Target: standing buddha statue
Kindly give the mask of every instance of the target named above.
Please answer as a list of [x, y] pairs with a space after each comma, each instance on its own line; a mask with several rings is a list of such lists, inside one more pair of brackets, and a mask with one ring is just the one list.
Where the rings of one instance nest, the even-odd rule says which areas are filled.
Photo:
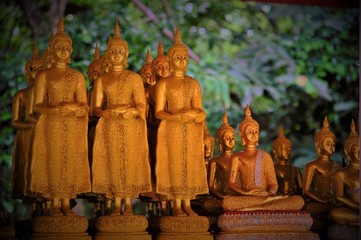
[[35, 41], [32, 51], [32, 56], [26, 63], [25, 68], [26, 80], [28, 84], [28, 87], [19, 91], [14, 95], [12, 105], [12, 124], [17, 130], [14, 140], [14, 146], [12, 158], [12, 175], [11, 179], [12, 187], [12, 198], [24, 199], [28, 192], [29, 178], [30, 174], [29, 170], [31, 158], [31, 147], [33, 132], [33, 128], [35, 124], [33, 120], [29, 115], [29, 109], [30, 105], [29, 102], [31, 93], [33, 89], [35, 79], [38, 73], [42, 68], [41, 60], [38, 55], [38, 51], [36, 43]]
[[[51, 50], [54, 61], [54, 65], [48, 69], [42, 71], [38, 74], [35, 82], [34, 99], [34, 111], [41, 114], [36, 124], [32, 151], [31, 180], [31, 190], [40, 193], [45, 197], [51, 199], [52, 203], [50, 211], [50, 215], [70, 215], [74, 213], [70, 210], [69, 199], [76, 198], [77, 194], [90, 191], [90, 171], [88, 163], [87, 138], [88, 114], [86, 87], [84, 76], [76, 70], [68, 66], [72, 50], [72, 40], [64, 31], [64, 26], [61, 16], [58, 25], [58, 31], [53, 37], [53, 42]], [[60, 210], [60, 199], [62, 202], [62, 206]]]
[[145, 110], [146, 112], [146, 101], [142, 79], [137, 73], [125, 69], [128, 64], [128, 58], [129, 52], [127, 42], [121, 38], [119, 26], [117, 20], [114, 30], [114, 37], [109, 39], [107, 46], [107, 54], [111, 67], [109, 73], [105, 73], [99, 77], [95, 83], [94, 90], [94, 112], [100, 118], [96, 127], [96, 132], [94, 142], [92, 172], [93, 176], [92, 189], [94, 193], [105, 193], [108, 198], [115, 198], [115, 208], [111, 215], [121, 215], [121, 200], [125, 197], [125, 207], [123, 213], [125, 215], [133, 215], [131, 199], [138, 198], [140, 193], [151, 191], [151, 180], [149, 163], [148, 158], [148, 151]]
[[228, 189], [227, 183], [229, 178], [231, 159], [235, 145], [235, 130], [228, 123], [228, 118], [225, 111], [222, 120], [222, 126], [217, 130], [216, 137], [219, 149], [221, 151], [221, 155], [217, 157], [213, 158], [209, 161], [208, 172], [208, 178], [209, 190], [212, 195], [218, 198], [224, 198], [231, 195], [235, 193]]
[[161, 79], [156, 85], [156, 95], [155, 114], [157, 118], [161, 120], [158, 130], [157, 146], [156, 153], [156, 191], [157, 193], [166, 195], [168, 199], [175, 200], [172, 214], [175, 216], [196, 215], [191, 208], [190, 200], [196, 198], [196, 195], [208, 193], [208, 189], [204, 159], [203, 132], [203, 123], [207, 115], [202, 108], [202, 98], [200, 86], [197, 80], [185, 75], [188, 62], [188, 48], [182, 43], [178, 27], [175, 35], [175, 41], [168, 51], [168, 56], [170, 60], [171, 76]]
[[359, 170], [360, 168], [359, 164], [360, 148], [360, 143], [359, 136], [356, 130], [355, 123], [352, 119], [350, 132], [348, 136], [344, 142], [344, 151], [348, 164], [345, 168], [336, 171], [333, 177], [333, 183], [335, 187], [335, 196], [338, 202], [342, 204], [342, 206], [337, 208], [332, 209], [330, 213], [331, 218], [336, 222], [340, 224], [352, 224], [359, 225], [360, 186]]
[[284, 130], [281, 126], [279, 129], [279, 134], [278, 138], [274, 141], [272, 150], [275, 161], [275, 168], [278, 185], [278, 189], [277, 194], [284, 195], [290, 195], [301, 194], [302, 186], [302, 175], [300, 170], [289, 163], [291, 155], [292, 145], [291, 141], [284, 136]]

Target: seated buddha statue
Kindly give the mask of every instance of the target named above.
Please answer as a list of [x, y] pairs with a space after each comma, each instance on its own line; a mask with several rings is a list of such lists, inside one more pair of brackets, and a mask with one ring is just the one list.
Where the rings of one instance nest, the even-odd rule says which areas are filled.
[[33, 196], [28, 194], [28, 186], [30, 174], [29, 170], [31, 158], [31, 145], [33, 133], [33, 129], [36, 123], [29, 118], [29, 103], [31, 92], [33, 92], [33, 88], [36, 76], [42, 68], [41, 60], [38, 55], [38, 49], [35, 41], [32, 51], [32, 57], [26, 62], [25, 69], [26, 80], [28, 84], [28, 87], [19, 91], [14, 95], [12, 105], [12, 126], [17, 129], [17, 131], [14, 140], [14, 146], [12, 158], [12, 174], [11, 178], [12, 188], [12, 198], [25, 199], [27, 194], [28, 198]]
[[284, 195], [290, 195], [301, 194], [302, 186], [302, 175], [300, 170], [289, 163], [291, 155], [292, 145], [291, 141], [285, 137], [283, 128], [281, 126], [279, 129], [279, 134], [278, 138], [274, 141], [272, 150], [275, 161], [275, 166], [276, 176], [278, 184], [278, 189], [277, 194]]
[[[65, 215], [74, 214], [70, 208], [69, 200], [84, 192], [90, 192], [90, 171], [88, 162], [87, 139], [88, 117], [88, 110], [85, 78], [80, 72], [68, 66], [73, 48], [72, 47], [72, 39], [65, 33], [62, 18], [60, 17], [58, 25], [58, 31], [53, 37], [53, 42], [51, 50], [54, 62], [53, 66], [38, 73], [35, 81], [34, 94], [34, 111], [41, 114], [36, 124], [33, 142], [32, 154], [31, 177], [31, 191], [40, 193], [45, 197], [51, 199], [52, 205], [49, 213], [52, 215]], [[63, 204], [60, 209], [60, 199]]]
[[337, 201], [343, 205], [337, 208], [332, 209], [330, 213], [331, 218], [337, 223], [342, 224], [352, 224], [359, 225], [360, 186], [359, 175], [359, 163], [360, 145], [359, 136], [356, 130], [354, 121], [352, 120], [350, 132], [348, 136], [344, 142], [344, 151], [348, 164], [345, 168], [336, 171], [333, 177], [333, 183], [335, 187], [335, 196]]
[[[94, 112], [99, 118], [96, 128], [93, 150], [92, 177], [92, 191], [95, 193], [104, 193], [107, 198], [115, 198], [115, 207], [111, 215], [133, 215], [131, 198], [138, 198], [140, 193], [151, 191], [151, 176], [148, 158], [147, 132], [146, 129], [146, 102], [144, 86], [140, 75], [132, 71], [125, 69], [128, 64], [128, 58], [129, 52], [127, 42], [121, 37], [119, 26], [117, 20], [114, 30], [114, 37], [110, 38], [107, 45], [107, 55], [111, 66], [108, 73], [104, 73], [95, 81], [94, 92]], [[125, 207], [122, 212], [121, 200], [125, 198]]]
[[229, 176], [230, 169], [231, 159], [235, 145], [235, 131], [228, 123], [228, 118], [225, 111], [222, 120], [222, 126], [217, 130], [216, 137], [217, 142], [221, 155], [210, 160], [208, 166], [208, 180], [209, 190], [210, 194], [218, 198], [224, 198], [227, 196], [234, 195], [234, 192], [228, 189], [228, 185], [227, 184]]
[[203, 124], [206, 118], [206, 114], [202, 107], [202, 97], [200, 85], [197, 80], [185, 74], [189, 58], [188, 49], [181, 41], [179, 29], [177, 27], [174, 43], [168, 51], [168, 56], [170, 60], [170, 69], [171, 75], [162, 79], [156, 83], [156, 90], [155, 115], [160, 121], [157, 138], [156, 159], [156, 193], [166, 195], [167, 199], [174, 200], [173, 214], [174, 216], [195, 215], [197, 214], [191, 209], [190, 200], [195, 199], [197, 195], [208, 193], [208, 189], [205, 164], [204, 163]]
[[303, 195], [308, 198], [304, 209], [310, 213], [312, 217], [319, 217], [322, 215], [328, 215], [329, 211], [335, 206], [335, 186], [332, 180], [336, 171], [342, 168], [340, 164], [330, 158], [335, 150], [335, 143], [336, 137], [329, 129], [329, 123], [326, 115], [321, 130], [315, 134], [314, 142], [318, 157], [314, 160], [306, 164], [304, 169], [303, 186]]
[[[253, 119], [251, 115], [251, 110], [247, 104], [245, 111], [245, 119], [239, 125], [239, 133], [244, 149], [241, 151], [233, 154], [231, 162], [230, 173], [228, 181], [228, 189], [240, 196], [229, 196], [223, 200], [223, 208], [228, 211], [240, 211], [263, 210], [300, 210], [304, 204], [303, 199], [299, 196], [288, 196], [276, 195], [278, 187], [274, 166], [271, 156], [266, 152], [257, 148], [259, 141], [259, 127], [258, 122]], [[238, 176], [239, 182], [237, 180]]]

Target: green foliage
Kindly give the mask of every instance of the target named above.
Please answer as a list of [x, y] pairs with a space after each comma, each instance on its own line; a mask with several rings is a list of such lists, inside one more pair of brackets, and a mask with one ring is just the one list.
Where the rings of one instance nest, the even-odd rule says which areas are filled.
[[[166, 50], [174, 43], [164, 34], [164, 30], [173, 31], [176, 26], [180, 26], [183, 42], [201, 59], [199, 63], [190, 60], [187, 73], [200, 81], [203, 94], [203, 105], [206, 112], [208, 128], [213, 136], [220, 125], [223, 111], [227, 111], [230, 125], [237, 129], [238, 123], [244, 119], [244, 105], [250, 104], [254, 119], [259, 122], [261, 129], [261, 147], [271, 153], [272, 144], [278, 133], [277, 129], [280, 125], [284, 126], [286, 136], [292, 140], [294, 164], [302, 168], [306, 162], [313, 160], [316, 155], [313, 145], [313, 138], [316, 131], [320, 129], [324, 116], [328, 115], [331, 130], [337, 135], [336, 153], [333, 158], [341, 162], [342, 154], [342, 143], [348, 133], [351, 118], [357, 118], [359, 93], [358, 56], [358, 9], [341, 9], [248, 3], [237, 0], [231, 1], [192, 1], [188, 0], [174, 1], [142, 1], [157, 16], [158, 22], [151, 21], [133, 2], [109, 0], [105, 1], [70, 0], [65, 15], [65, 30], [73, 39], [73, 52], [71, 65], [86, 75], [87, 67], [92, 60], [96, 42], [100, 46], [101, 54], [105, 53], [108, 36], [112, 35], [116, 18], [120, 21], [121, 34], [129, 46], [129, 70], [138, 71], [144, 63], [146, 50], [150, 48], [152, 57], [156, 57], [158, 41], [161, 39]], [[10, 172], [12, 146], [14, 131], [11, 127], [11, 99], [15, 92], [25, 87], [24, 70], [25, 61], [30, 57], [33, 40], [31, 29], [24, 23], [24, 14], [16, 3], [2, 4], [0, 19], [3, 29], [0, 41], [1, 50], [0, 120], [0, 142], [1, 148], [0, 163], [3, 171]], [[2, 177], [1, 208], [9, 208], [9, 174], [5, 174], [6, 180]], [[50, 29], [48, 34], [38, 37], [38, 45], [41, 52], [46, 48], [50, 34]], [[40, 1], [42, 13], [46, 16], [46, 7], [49, 1]], [[237, 150], [241, 150], [241, 144], [237, 138]], [[215, 155], [219, 154], [216, 148]]]

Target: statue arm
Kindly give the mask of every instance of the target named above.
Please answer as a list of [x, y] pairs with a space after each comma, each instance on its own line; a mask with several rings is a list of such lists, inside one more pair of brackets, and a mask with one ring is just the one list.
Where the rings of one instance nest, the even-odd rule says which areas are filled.
[[79, 107], [75, 111], [76, 116], [82, 117], [87, 115], [89, 111], [89, 108], [87, 98], [87, 94], [84, 76], [80, 73], [78, 73], [78, 83], [77, 88], [75, 94], [75, 100]]
[[344, 192], [344, 184], [343, 173], [341, 172], [336, 172], [333, 178], [333, 182], [335, 187], [335, 196], [338, 201], [343, 204], [353, 209], [358, 210], [359, 208], [359, 203], [353, 201], [349, 198], [345, 197]]
[[166, 83], [165, 79], [160, 81], [156, 84], [155, 95], [156, 102], [155, 103], [155, 115], [158, 119], [162, 120], [181, 121], [181, 115], [179, 114], [175, 114], [169, 113], [165, 111], [166, 105]]
[[47, 95], [46, 82], [46, 73], [44, 72], [39, 72], [37, 76], [35, 81], [34, 94], [34, 101], [33, 105], [34, 107], [34, 111], [39, 113], [42, 114], [51, 114], [58, 115], [60, 112], [58, 107], [54, 107], [48, 106], [48, 105], [45, 100]]
[[210, 161], [208, 168], [208, 184], [210, 193], [215, 196], [219, 198], [224, 198], [225, 196], [218, 191], [217, 190], [214, 186], [215, 183], [217, 163], [214, 161]]
[[29, 87], [27, 100], [26, 103], [27, 104], [26, 109], [27, 107], [26, 121], [33, 123], [36, 123], [37, 121], [36, 114], [35, 116], [34, 109], [34, 104], [33, 106], [34, 100], [34, 86], [30, 87]]
[[21, 117], [21, 112], [25, 111], [24, 110], [24, 106], [22, 106], [21, 101], [21, 100], [24, 96], [24, 90], [20, 90], [14, 95], [12, 103], [12, 125], [14, 128], [23, 129], [30, 129], [33, 125], [22, 120]]
[[139, 74], [134, 73], [134, 79], [131, 80], [135, 83], [134, 84], [133, 95], [135, 104], [135, 108], [132, 108], [126, 111], [131, 111], [131, 117], [134, 117], [139, 116], [144, 120], [146, 120], [146, 112], [147, 102], [145, 94], [145, 91], [142, 79], [141, 78]]
[[301, 173], [300, 169], [295, 167], [296, 175], [296, 182], [297, 186], [301, 191], [303, 188], [302, 173]]
[[194, 92], [194, 96], [192, 100], [192, 108], [196, 110], [198, 110], [198, 112], [195, 117], [195, 122], [201, 122], [205, 121], [206, 117], [206, 114], [202, 107], [202, 95], [199, 83], [195, 80], [194, 80], [196, 84], [195, 83]]
[[304, 173], [303, 190], [303, 195], [307, 196], [319, 202], [326, 203], [328, 202], [323, 200], [322, 200], [319, 198], [310, 190], [315, 168], [313, 165], [307, 165], [306, 164]]
[[275, 169], [272, 160], [271, 156], [266, 153], [263, 153], [266, 155], [264, 159], [265, 161], [266, 180], [267, 182], [267, 191], [269, 195], [276, 195], [278, 188], [278, 183], [277, 181]]
[[93, 105], [94, 103], [94, 114], [99, 117], [102, 117], [104, 113], [102, 106], [104, 101], [103, 100], [104, 96], [102, 82], [102, 76], [95, 81], [94, 85], [93, 89], [94, 88], [93, 92], [94, 98]]

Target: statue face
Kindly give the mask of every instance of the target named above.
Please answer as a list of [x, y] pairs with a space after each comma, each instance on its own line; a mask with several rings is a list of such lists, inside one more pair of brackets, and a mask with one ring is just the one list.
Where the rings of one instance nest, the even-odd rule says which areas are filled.
[[176, 69], [182, 70], [186, 69], [188, 62], [188, 52], [184, 50], [178, 50], [180, 51], [175, 51], [171, 60], [173, 64], [174, 70], [178, 70]]
[[259, 136], [259, 127], [255, 124], [250, 124], [248, 125], [247, 125], [242, 136], [242, 141], [244, 144], [245, 145], [249, 144], [253, 144], [257, 145], [258, 144]]
[[63, 41], [59, 40], [61, 41], [56, 41], [53, 48], [53, 56], [55, 61], [65, 62], [69, 62], [70, 57], [72, 52], [72, 47], [70, 42], [68, 41]]
[[226, 150], [230, 150], [234, 149], [235, 143], [235, 133], [232, 131], [225, 131], [222, 137], [222, 141], [223, 149]]
[[100, 75], [100, 71], [97, 69], [93, 69], [89, 74], [88, 72], [88, 77], [91, 83], [93, 83]]
[[286, 143], [283, 143], [281, 147], [281, 150], [279, 158], [280, 159], [288, 161], [290, 159], [291, 153], [292, 148], [290, 144]]
[[204, 156], [207, 158], [211, 157], [213, 151], [212, 142], [208, 140], [205, 140], [204, 143]]
[[46, 49], [42, 57], [42, 63], [43, 69], [47, 69], [51, 67], [52, 67], [53, 63], [53, 60], [52, 55], [50, 51], [51, 50]]
[[124, 61], [126, 60], [127, 54], [125, 47], [120, 44], [113, 44], [111, 45], [110, 46], [108, 52], [107, 50], [108, 57], [110, 64], [114, 65], [115, 66], [119, 66], [123, 65]]
[[321, 147], [321, 153], [329, 156], [333, 154], [335, 150], [335, 143], [334, 139], [330, 136], [326, 136], [323, 140], [320, 147]]
[[31, 65], [26, 69], [26, 74], [28, 78], [29, 84], [32, 85], [39, 71], [40, 72], [42, 69], [42, 63], [39, 61], [33, 61], [29, 64]]
[[110, 69], [111, 64], [110, 63], [109, 59], [107, 58], [105, 58], [102, 64], [102, 72], [104, 73], [108, 73]]
[[156, 83], [154, 78], [153, 77], [151, 67], [148, 67], [142, 71], [141, 76], [142, 77], [144, 82], [145, 82], [149, 85], [152, 86], [156, 84], [154, 83]]
[[359, 160], [360, 148], [358, 144], [353, 144], [353, 145], [350, 150], [349, 155], [349, 159], [350, 157], [349, 161], [351, 161], [355, 163], [359, 163]]
[[155, 73], [156, 76], [159, 77], [168, 77], [170, 72], [169, 69], [169, 63], [164, 61], [165, 62], [158, 62], [154, 69]]

